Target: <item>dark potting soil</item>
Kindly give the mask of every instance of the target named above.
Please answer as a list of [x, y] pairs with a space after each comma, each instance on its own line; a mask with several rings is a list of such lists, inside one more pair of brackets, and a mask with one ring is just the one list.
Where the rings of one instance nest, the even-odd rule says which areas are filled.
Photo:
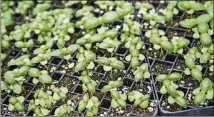
[[74, 62], [72, 62], [68, 61], [70, 62], [64, 61], [63, 61], [61, 65], [58, 67], [57, 71], [58, 71], [63, 74], [72, 75], [74, 72], [74, 68], [76, 63]]
[[100, 83], [103, 77], [104, 76], [98, 73], [93, 72], [93, 76], [92, 74], [91, 79], [94, 80], [98, 85]]
[[166, 34], [166, 35], [170, 41], [174, 36], [180, 37], [183, 37], [184, 36], [186, 31], [185, 30], [181, 30], [169, 28], [169, 29]]
[[76, 112], [73, 112], [71, 116], [84, 116], [84, 114]]
[[123, 79], [121, 78], [125, 75], [122, 70], [112, 70], [107, 72], [106, 71], [106, 75], [103, 79], [103, 80], [108, 82], [109, 81], [114, 81], [118, 79], [119, 78]]
[[161, 53], [161, 49], [157, 50], [153, 48], [153, 45], [149, 47], [151, 48], [148, 49], [147, 57], [151, 58], [155, 58], [156, 59], [162, 60], [165, 54], [165, 50], [163, 50], [163, 48]]
[[73, 91], [75, 87], [79, 82], [77, 78], [73, 77], [72, 77], [65, 75], [63, 79], [62, 77], [62, 79], [59, 83], [59, 85], [58, 83], [59, 87], [66, 87], [69, 91]]
[[42, 70], [46, 70], [49, 74], [50, 75], [53, 71], [50, 70], [54, 68], [51, 68], [56, 66], [46, 65], [48, 64], [44, 65], [46, 66], [39, 64], [37, 68], [41, 71]]
[[151, 92], [151, 88], [152, 88], [150, 84], [144, 83], [143, 82], [141, 86], [140, 80], [139, 82], [135, 82], [134, 85], [133, 85], [131, 90], [133, 90], [131, 91], [135, 90], [139, 91], [145, 95], [146, 94], [150, 94]]
[[102, 99], [105, 94], [104, 92], [100, 92], [96, 91], [96, 93], [92, 94], [100, 100]]
[[56, 105], [59, 106], [60, 106], [66, 103], [69, 105], [73, 106], [71, 107], [76, 107], [81, 99], [83, 97], [81, 95], [69, 93], [68, 92], [67, 97], [65, 100], [61, 100], [57, 101]]
[[136, 114], [140, 116], [151, 116], [155, 113], [156, 107], [157, 106], [152, 106], [148, 105], [150, 106], [146, 109], [142, 109], [139, 107], [137, 107], [127, 106], [126, 109], [116, 108], [111, 108], [109, 114], [108, 112], [108, 116], [128, 116], [133, 113]]
[[184, 71], [186, 67], [185, 66], [185, 61], [183, 57], [179, 57], [179, 55], [175, 63], [174, 68], [175, 69]]
[[98, 111], [98, 116], [107, 116], [108, 110], [107, 109], [99, 108]]
[[27, 97], [29, 93], [30, 93], [34, 86], [32, 85], [26, 84], [21, 85], [23, 86], [22, 89], [22, 91], [20, 95], [24, 97]]
[[131, 113], [129, 109], [128, 110], [128, 106], [126, 109], [112, 108], [111, 107], [109, 114], [108, 112], [108, 116], [127, 116]]
[[184, 77], [180, 80], [184, 81], [183, 87], [188, 87], [190, 89], [194, 89], [198, 87], [199, 85], [200, 87], [200, 83], [192, 77], [190, 76], [192, 75], [184, 75]]
[[168, 63], [157, 62], [157, 61], [153, 64], [152, 68], [152, 72], [156, 74], [168, 74], [170, 71], [172, 67], [172, 64]]

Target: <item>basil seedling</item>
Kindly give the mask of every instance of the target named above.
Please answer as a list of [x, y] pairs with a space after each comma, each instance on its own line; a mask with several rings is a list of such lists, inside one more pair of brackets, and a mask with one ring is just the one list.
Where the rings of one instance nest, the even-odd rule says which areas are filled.
[[87, 72], [88, 71], [83, 71], [81, 75], [82, 75], [80, 78], [80, 79], [83, 83], [82, 86], [82, 88], [84, 92], [89, 91], [91, 93], [95, 93], [96, 85], [97, 85], [95, 81], [91, 79]]
[[17, 97], [10, 97], [9, 99], [8, 110], [11, 111], [20, 112], [24, 112], [25, 108], [23, 103], [25, 98], [23, 96], [19, 96]]
[[44, 116], [49, 114], [51, 106], [52, 106], [54, 102], [55, 103], [61, 99], [64, 101], [65, 100], [67, 96], [65, 95], [68, 93], [68, 89], [65, 87], [59, 87], [61, 88], [56, 87], [53, 85], [51, 85], [50, 88], [50, 90], [43, 91], [43, 89], [39, 89], [35, 92], [34, 97], [34, 99], [30, 100], [30, 102], [28, 106], [28, 110], [31, 110], [35, 113], [32, 115], [37, 116]]
[[145, 63], [143, 64], [137, 68], [138, 69], [133, 72], [134, 76], [134, 78], [136, 82], [143, 79], [144, 78], [150, 78], [150, 72], [148, 70], [148, 63]]
[[21, 48], [23, 52], [27, 52], [29, 48], [32, 48], [34, 44], [33, 40], [30, 40], [26, 42], [18, 41], [15, 42], [15, 47], [20, 48]]
[[16, 13], [19, 13], [23, 15], [26, 15], [27, 10], [30, 8], [34, 7], [35, 4], [34, 1], [20, 1], [22, 2], [18, 2], [18, 7], [15, 9]]
[[117, 80], [115, 81], [111, 81], [107, 84], [109, 85], [104, 86], [101, 90], [101, 92], [105, 92], [109, 91], [114, 90], [119, 87], [122, 86], [123, 82], [121, 80]]
[[66, 48], [57, 49], [49, 53], [48, 54], [48, 55], [53, 56], [62, 57], [67, 60], [69, 60], [70, 59], [72, 54], [75, 52], [76, 52], [76, 49], [77, 51], [80, 47], [80, 46], [76, 44], [73, 44], [68, 47]]
[[8, 56], [4, 53], [1, 53], [1, 62], [5, 61], [7, 57]]
[[127, 106], [126, 102], [127, 96], [126, 94], [121, 92], [122, 91], [118, 92], [120, 91], [111, 90], [111, 97], [112, 95], [111, 106], [114, 108], [121, 107], [122, 108], [126, 108], [126, 104]]
[[134, 102], [134, 104], [133, 104], [135, 107], [138, 106], [143, 109], [147, 108], [149, 103], [149, 95], [148, 94], [144, 95], [138, 91], [134, 91], [136, 90], [133, 91], [128, 94], [128, 99], [130, 102]]
[[22, 92], [22, 85], [26, 77], [24, 76], [27, 74], [29, 67], [25, 66], [22, 67], [18, 69], [14, 69], [13, 71], [9, 71], [5, 72], [4, 77], [4, 81], [1, 82], [1, 90], [5, 90], [9, 92], [12, 90], [14, 93], [19, 94]]
[[62, 105], [55, 110], [54, 115], [55, 116], [66, 116], [71, 114], [71, 113], [74, 109], [70, 106], [66, 104], [64, 104]]
[[8, 67], [13, 65], [20, 66], [31, 66], [32, 64], [32, 63], [29, 57], [31, 56], [27, 54], [26, 54], [24, 55], [23, 55], [15, 59], [11, 59], [8, 63], [8, 65], [7, 63]]
[[199, 87], [195, 89], [194, 89], [192, 93], [195, 95], [194, 98], [194, 103], [195, 105], [199, 105], [204, 104], [205, 100], [208, 99], [210, 100], [213, 99], [213, 91], [214, 87], [213, 82], [208, 78], [206, 78], [202, 80], [200, 84], [200, 87]]
[[93, 69], [95, 65], [94, 64], [93, 60], [96, 58], [96, 54], [89, 50], [85, 50], [82, 48], [80, 48], [78, 53], [77, 53], [76, 57], [78, 60], [78, 62], [75, 67], [75, 72], [78, 72], [82, 70], [89, 69]]
[[51, 6], [51, 4], [46, 2], [42, 4], [37, 4], [35, 8], [33, 10], [32, 15], [36, 16], [37, 14], [50, 8]]
[[[127, 58], [124, 58], [128, 61], [131, 61], [131, 65], [132, 69], [135, 69], [139, 66], [140, 62], [141, 61], [145, 59], [145, 56], [144, 55], [139, 53], [140, 50], [144, 44], [143, 43], [140, 39], [139, 37], [136, 37], [131, 40], [126, 39], [127, 42], [124, 44], [129, 47], [129, 50], [130, 54], [125, 57]], [[130, 37], [129, 39], [131, 39]]]
[[86, 115], [87, 116], [93, 116], [98, 114], [98, 107], [100, 103], [97, 97], [93, 96], [92, 96], [90, 99], [88, 94], [85, 94], [83, 98], [80, 102], [78, 108], [78, 112], [82, 112], [85, 108], [87, 108]]
[[185, 108], [187, 108], [187, 102], [185, 98], [184, 97], [184, 92], [183, 92], [179, 90], [177, 90], [178, 86], [178, 85], [173, 82], [176, 81], [177, 81], [181, 79], [182, 78], [181, 74], [175, 72], [169, 75], [163, 74], [158, 75], [156, 78], [156, 80], [163, 83], [163, 85], [161, 87], [160, 92], [161, 94], [165, 94], [167, 93], [169, 94], [168, 98], [168, 102], [171, 104], [177, 103], [179, 105]]
[[34, 84], [38, 84], [36, 83], [40, 82], [44, 84], [52, 84], [52, 80], [53, 81], [51, 77], [47, 74], [47, 71], [43, 70], [44, 71], [39, 71], [39, 69], [35, 68], [30, 68], [28, 72], [29, 76], [33, 77], [32, 83], [33, 81]]
[[100, 65], [102, 65], [104, 70], [106, 71], [110, 71], [112, 68], [120, 70], [123, 70], [125, 67], [124, 63], [122, 61], [116, 60], [118, 59], [111, 57], [113, 58], [100, 57], [95, 61]]

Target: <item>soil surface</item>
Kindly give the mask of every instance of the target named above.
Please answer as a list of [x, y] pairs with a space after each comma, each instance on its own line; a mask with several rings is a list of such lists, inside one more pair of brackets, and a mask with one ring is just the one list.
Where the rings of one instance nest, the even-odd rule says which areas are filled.
[[59, 85], [59, 87], [63, 86], [64, 87], [68, 87], [66, 88], [70, 91], [73, 91], [75, 87], [79, 82], [77, 78], [72, 77], [65, 75], [64, 78], [63, 77], [61, 81], [60, 81], [58, 85]]
[[168, 74], [170, 71], [172, 67], [172, 64], [168, 63], [166, 63], [157, 61], [153, 64], [152, 68], [152, 72], [156, 74]]

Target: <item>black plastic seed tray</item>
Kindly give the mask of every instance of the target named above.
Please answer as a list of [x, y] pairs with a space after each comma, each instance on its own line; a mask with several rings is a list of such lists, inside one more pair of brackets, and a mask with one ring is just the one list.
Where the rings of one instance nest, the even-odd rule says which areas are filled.
[[[181, 79], [183, 80], [187, 79], [183, 72], [185, 68], [184, 63], [184, 58], [179, 55], [163, 53], [162, 55], [159, 55], [160, 52], [151, 49], [152, 45], [145, 36], [146, 29], [142, 28], [141, 39], [145, 43], [145, 47], [142, 51], [146, 58], [142, 63], [149, 63], [149, 70], [151, 74], [151, 79], [144, 79], [141, 87], [140, 82], [134, 82], [132, 71], [131, 71], [129, 62], [125, 61], [125, 56], [129, 54], [129, 50], [127, 48], [120, 46], [112, 53], [110, 53], [105, 50], [101, 49], [97, 49], [93, 50], [98, 56], [115, 57], [120, 60], [124, 62], [125, 66], [126, 66], [124, 71], [119, 71], [115, 72], [113, 77], [110, 77], [110, 73], [105, 71], [99, 66], [95, 62], [96, 66], [91, 72], [93, 73], [93, 78], [97, 83], [96, 92], [95, 96], [97, 96], [100, 101], [98, 116], [104, 115], [112, 116], [112, 114], [115, 116], [126, 116], [124, 115], [131, 116], [145, 116], [168, 115], [189, 115], [193, 116], [198, 115], [214, 115], [213, 111], [214, 109], [214, 102], [209, 102], [206, 107], [202, 107], [198, 108], [193, 106], [189, 106], [186, 110], [177, 106], [178, 110], [175, 112], [170, 112], [169, 110], [162, 108], [161, 105], [165, 98], [165, 96], [160, 94], [159, 90], [160, 84], [156, 82], [155, 78], [159, 73], [169, 74], [173, 72], [177, 72], [182, 73], [183, 78]], [[85, 116], [85, 111], [81, 113], [77, 112], [78, 104], [84, 95], [82, 88], [82, 83], [79, 79], [80, 73], [74, 72], [74, 68], [70, 69], [66, 69], [68, 63], [76, 64], [77, 60], [75, 57], [76, 53], [74, 53], [71, 60], [67, 61], [65, 59], [57, 57], [53, 57], [49, 60], [47, 65], [49, 69], [38, 63], [37, 68], [41, 70], [44, 69], [48, 70], [49, 73], [53, 79], [56, 86], [66, 86], [69, 90], [68, 97], [70, 98], [65, 101], [71, 100], [70, 101], [74, 102], [73, 105], [75, 111], [70, 115], [75, 116]], [[142, 108], [143, 112], [139, 113], [139, 109], [134, 108], [132, 105], [133, 103], [127, 101], [127, 110], [118, 110], [113, 109], [110, 105], [111, 101], [111, 97], [110, 93], [103, 93], [99, 91], [103, 86], [107, 85], [110, 80], [116, 80], [119, 76], [123, 82], [123, 86], [120, 87], [119, 90], [124, 91], [129, 91], [142, 89], [141, 92], [145, 94], [149, 93], [151, 97], [149, 101], [155, 104], [155, 107], [153, 104], [153, 109], [150, 113], [147, 109], [143, 109]], [[176, 24], [183, 19], [189, 16], [183, 12], [179, 12], [179, 14], [174, 16], [173, 20], [176, 22], [167, 23], [167, 26], [160, 24], [157, 28], [165, 31], [168, 38], [172, 38], [172, 37], [176, 32], [178, 36], [183, 36], [191, 41], [189, 45], [188, 45], [187, 49], [193, 46], [198, 40], [193, 38], [191, 32], [184, 28]], [[22, 95], [26, 97], [24, 103], [26, 107], [31, 99], [33, 99], [33, 96], [36, 90], [43, 86], [40, 84], [34, 85], [32, 82], [32, 78], [29, 77], [24, 83], [23, 85], [26, 90]], [[6, 116], [17, 115], [17, 113], [13, 113], [7, 112], [8, 101], [12, 94], [10, 92], [9, 94], [2, 92], [1, 97], [1, 114]], [[13, 46], [5, 52], [8, 56], [6, 61], [17, 58], [22, 55], [21, 50], [16, 48]], [[166, 4], [162, 4], [157, 1], [148, 0], [155, 7], [157, 11], [166, 7]], [[72, 35], [72, 41], [65, 44], [68, 45], [74, 43], [75, 39], [82, 36], [82, 32], [81, 28], [76, 30], [80, 31]], [[59, 102], [54, 104], [50, 111], [49, 115], [53, 115], [56, 108], [60, 106], [62, 102]], [[184, 86], [180, 86], [179, 89], [185, 92], [185, 97], [188, 98], [188, 93], [192, 90]], [[135, 17], [135, 20], [142, 24], [148, 21], [145, 21], [137, 16], [137, 9], [134, 13]], [[12, 70], [16, 68], [16, 65], [9, 68], [3, 63], [2, 69], [2, 73], [4, 73], [4, 70]], [[62, 8], [62, 5], [55, 2], [51, 9]], [[19, 19], [23, 16], [16, 15], [15, 19], [15, 24], [19, 24], [21, 20]], [[122, 26], [123, 22], [119, 21], [111, 24], [110, 23], [110, 27], [115, 27], [117, 24]], [[22, 115], [32, 116], [34, 112], [28, 111], [21, 114]], [[79, 9], [83, 6], [79, 4], [75, 4], [70, 8]], [[208, 66], [204, 66], [203, 72], [204, 76], [208, 73]], [[39, 45], [35, 45], [30, 51], [32, 55], [33, 50], [39, 47]], [[37, 35], [32, 34], [32, 39], [37, 39]], [[75, 21], [80, 20], [72, 17], [71, 21]], [[56, 43], [51, 49], [57, 49]], [[201, 14], [201, 12], [197, 12], [192, 16]], [[96, 16], [100, 16], [102, 14], [96, 14]], [[184, 54], [186, 54], [187, 50], [184, 50]], [[157, 55], [150, 54], [155, 52]], [[157, 68], [158, 65], [161, 68]], [[121, 113], [115, 113], [120, 111]], [[131, 1], [134, 3], [136, 1]], [[89, 3], [92, 5], [94, 3]], [[127, 114], [121, 112], [123, 111]]]

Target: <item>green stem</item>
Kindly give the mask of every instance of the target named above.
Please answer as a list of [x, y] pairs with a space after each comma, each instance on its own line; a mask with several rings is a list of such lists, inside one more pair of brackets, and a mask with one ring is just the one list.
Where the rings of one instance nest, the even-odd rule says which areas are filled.
[[45, 65], [44, 66], [47, 70], [48, 72], [48, 67], [49, 66]]
[[45, 88], [45, 84], [43, 83], [42, 82], [43, 88]]
[[70, 65], [69, 60], [65, 60], [67, 61], [67, 65], [69, 65], [69, 63]]
[[160, 56], [162, 56], [163, 52], [162, 48], [159, 49], [161, 49]]
[[112, 72], [112, 71], [111, 69], [110, 75], [111, 79], [113, 77]]
[[142, 85], [142, 80], [141, 78], [140, 85], [141, 87]]

